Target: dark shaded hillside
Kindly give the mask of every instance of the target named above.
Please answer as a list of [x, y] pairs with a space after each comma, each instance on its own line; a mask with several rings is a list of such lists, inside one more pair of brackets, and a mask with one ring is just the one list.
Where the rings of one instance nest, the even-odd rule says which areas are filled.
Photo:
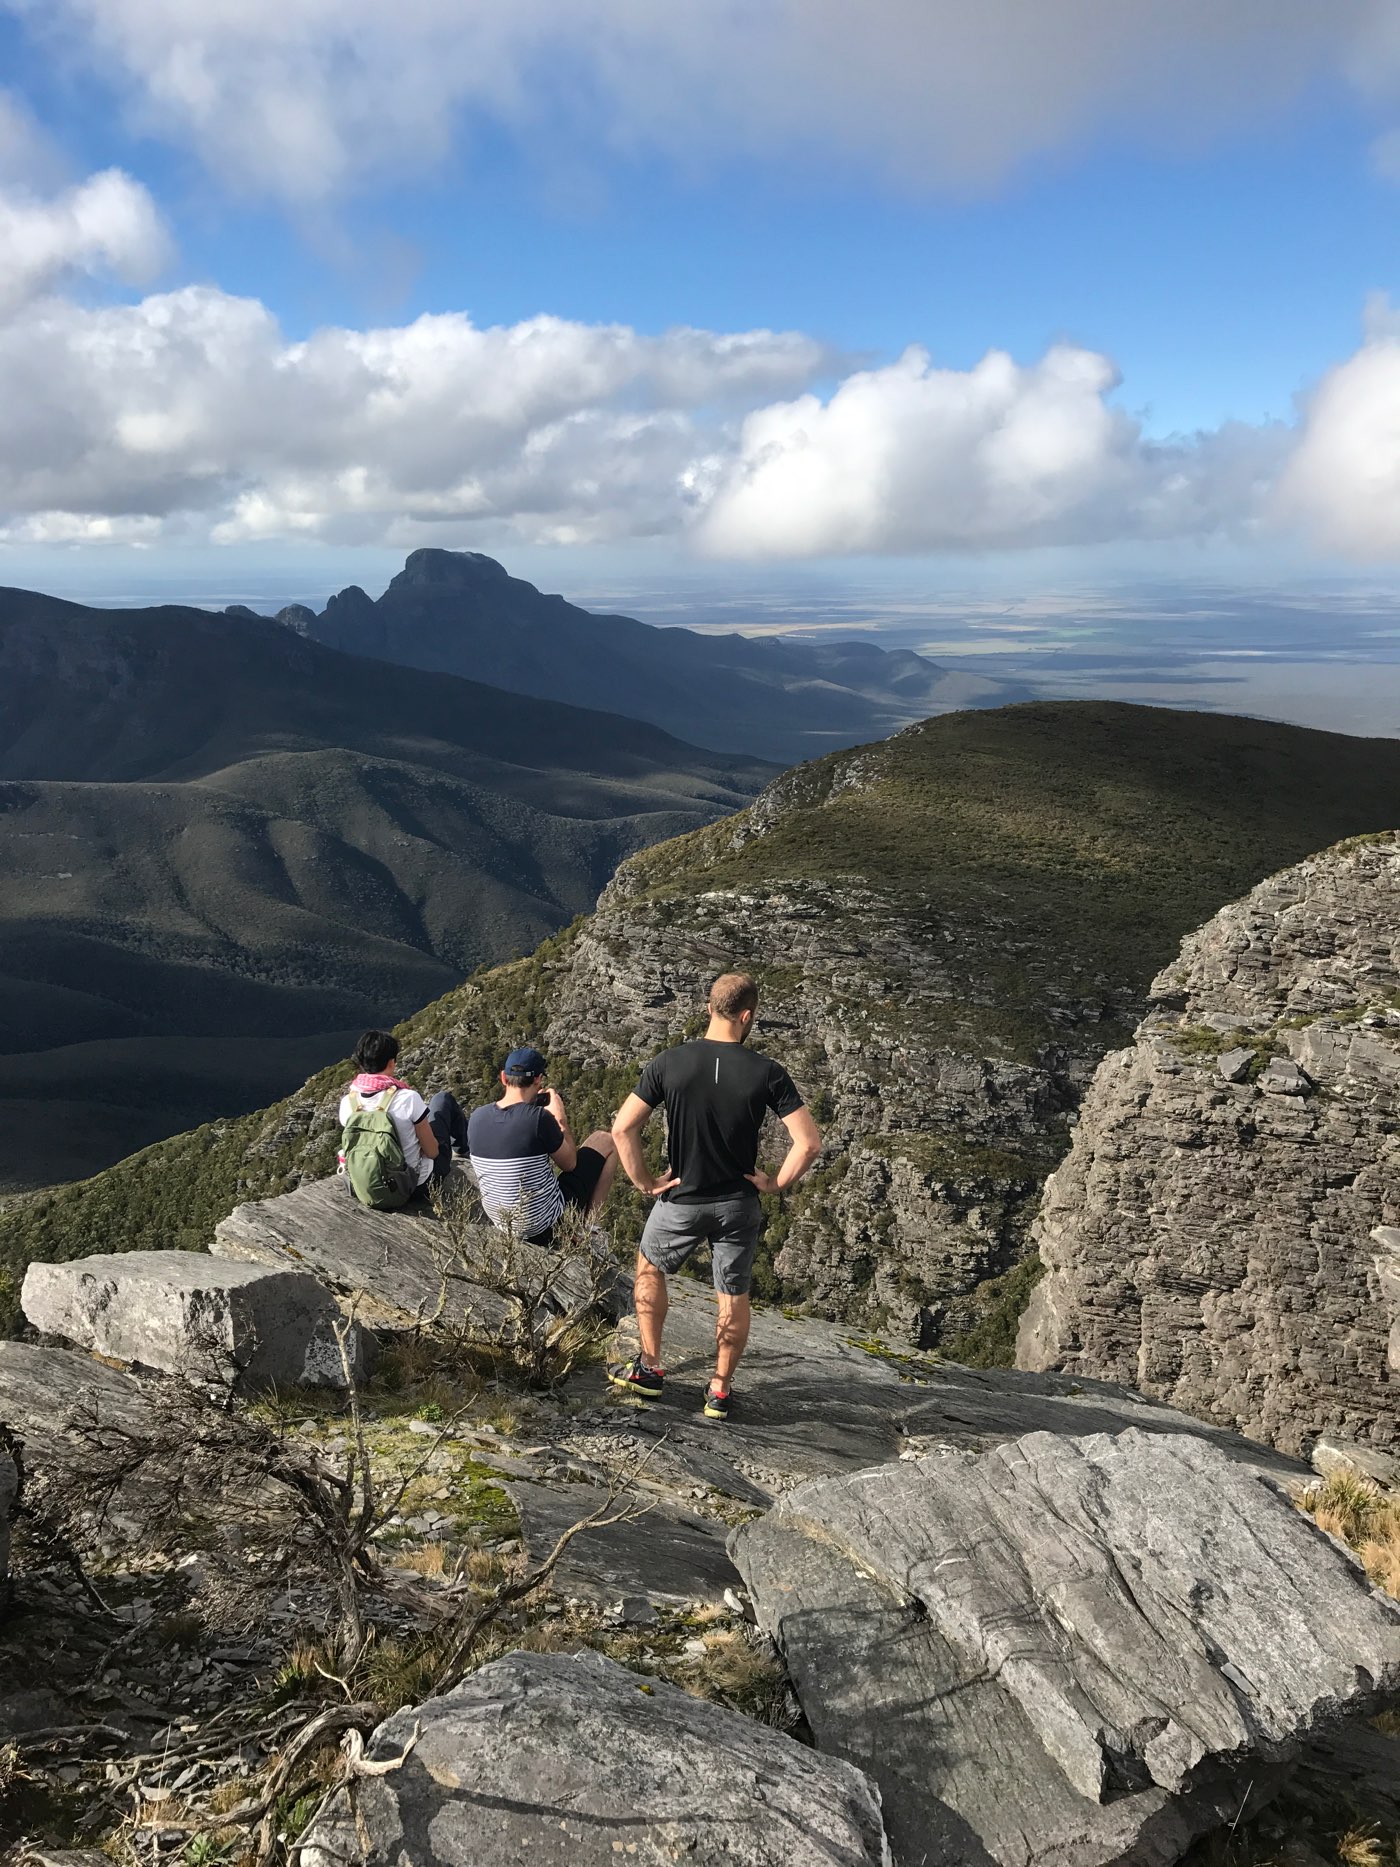
[[[648, 725], [501, 693], [473, 682], [384, 667], [303, 641], [273, 622], [227, 620], [195, 611], [98, 612], [21, 592], [0, 594], [0, 1056], [25, 1060], [0, 1086], [0, 1192], [87, 1173], [196, 1119], [247, 1109], [301, 1080], [314, 1058], [339, 1051], [350, 1028], [395, 1019], [445, 990], [478, 964], [516, 954], [589, 906], [624, 855], [743, 803], [772, 768], [683, 745]], [[164, 1096], [149, 1066], [153, 1044], [170, 1067]]]
[[281, 624], [254, 617], [230, 618], [188, 608], [92, 609], [31, 592], [0, 588], [0, 777], [123, 781], [197, 777], [264, 753], [342, 748], [384, 758], [422, 759], [466, 777], [489, 777], [503, 765], [548, 782], [561, 770], [685, 791], [699, 782], [724, 790], [737, 772], [745, 783], [762, 762], [703, 751], [614, 708], [601, 716], [582, 703], [529, 699], [471, 679], [374, 664], [303, 639]]
[[417, 550], [377, 601], [354, 585], [331, 598], [321, 615], [299, 607], [281, 613], [292, 628], [334, 647], [408, 666], [465, 674], [515, 692], [614, 710], [655, 723], [691, 741], [790, 763], [886, 734], [932, 714], [971, 704], [996, 704], [1021, 696], [1003, 681], [946, 670], [908, 650], [889, 650], [867, 641], [825, 643], [655, 627], [625, 616], [594, 614], [508, 574], [497, 561], [477, 553]]
[[[634, 856], [588, 916], [523, 960], [480, 974], [406, 1023], [406, 1062], [416, 1080], [484, 1092], [502, 1050], [526, 1036], [541, 1041], [580, 1121], [604, 1121], [633, 1081], [637, 1060], [691, 1027], [705, 982], [727, 962], [753, 966], [765, 983], [760, 1042], [790, 1064], [826, 1127], [828, 1151], [815, 1177], [772, 1221], [763, 1290], [908, 1337], [948, 1341], [978, 1322], [997, 1279], [1018, 1262], [1040, 1183], [1067, 1143], [1067, 1119], [1098, 1059], [1132, 1027], [1150, 980], [1184, 933], [1266, 873], [1349, 834], [1400, 819], [1400, 741], [1363, 741], [1247, 720], [1096, 703], [1048, 703], [949, 716], [780, 777], [745, 813]], [[115, 1245], [199, 1244], [240, 1197], [283, 1189], [331, 1164], [339, 1064], [266, 1113], [176, 1138], [98, 1177], [0, 1219], [0, 1260], [14, 1277], [30, 1256], [74, 1256]], [[625, 1238], [640, 1214], [622, 1199], [614, 1215]]]

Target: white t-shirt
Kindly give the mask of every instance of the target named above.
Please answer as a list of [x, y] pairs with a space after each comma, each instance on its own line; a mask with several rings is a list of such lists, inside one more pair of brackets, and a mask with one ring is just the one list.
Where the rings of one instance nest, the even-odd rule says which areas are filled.
[[[426, 1103], [416, 1091], [407, 1088], [393, 1091], [388, 1105], [388, 1111], [401, 1145], [406, 1165], [417, 1172], [417, 1183], [421, 1186], [430, 1178], [433, 1171], [433, 1162], [423, 1157], [414, 1125], [428, 1113]], [[374, 1095], [359, 1095], [360, 1108], [371, 1110], [384, 1106], [384, 1098], [392, 1093], [386, 1090]], [[355, 1108], [349, 1092], [340, 1102], [339, 1115], [342, 1128]]]

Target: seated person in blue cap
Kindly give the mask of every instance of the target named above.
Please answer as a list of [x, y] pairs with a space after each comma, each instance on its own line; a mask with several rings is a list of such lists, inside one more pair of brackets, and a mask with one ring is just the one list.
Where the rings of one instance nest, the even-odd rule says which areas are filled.
[[510, 1051], [499, 1074], [504, 1090], [499, 1100], [474, 1108], [467, 1123], [468, 1149], [486, 1215], [498, 1226], [520, 1225], [528, 1242], [547, 1246], [567, 1205], [591, 1215], [603, 1206], [618, 1167], [615, 1145], [608, 1131], [591, 1132], [580, 1146], [574, 1141], [561, 1095], [545, 1084], [546, 1060], [538, 1050], [527, 1046]]

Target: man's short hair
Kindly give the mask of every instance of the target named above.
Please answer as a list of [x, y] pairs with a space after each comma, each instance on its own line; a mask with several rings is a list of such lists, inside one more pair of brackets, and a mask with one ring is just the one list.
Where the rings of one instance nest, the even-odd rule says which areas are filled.
[[713, 1016], [731, 1020], [736, 1019], [745, 1011], [755, 1011], [758, 1005], [759, 989], [756, 981], [749, 975], [737, 972], [721, 974], [711, 985], [708, 1001], [708, 1009]]
[[362, 1073], [377, 1074], [384, 1072], [397, 1058], [399, 1051], [399, 1042], [393, 1033], [379, 1030], [368, 1030], [361, 1036], [355, 1048], [353, 1060]]

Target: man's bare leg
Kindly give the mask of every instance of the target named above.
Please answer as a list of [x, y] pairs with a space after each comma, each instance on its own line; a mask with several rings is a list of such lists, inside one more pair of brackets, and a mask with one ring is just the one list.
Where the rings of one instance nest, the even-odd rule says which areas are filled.
[[590, 1148], [602, 1155], [605, 1163], [587, 1209], [590, 1216], [599, 1211], [605, 1202], [615, 1178], [618, 1162], [616, 1146], [609, 1131], [594, 1131], [588, 1135], [582, 1145]]
[[661, 1368], [661, 1345], [668, 1304], [667, 1282], [663, 1273], [639, 1252], [637, 1258], [634, 1286], [634, 1303], [637, 1317], [642, 1359], [645, 1366], [654, 1369]]
[[721, 1292], [717, 1294], [718, 1312], [716, 1335], [717, 1356], [715, 1378], [711, 1385], [718, 1393], [727, 1393], [747, 1342], [750, 1328], [751, 1302], [749, 1295], [729, 1295]]

